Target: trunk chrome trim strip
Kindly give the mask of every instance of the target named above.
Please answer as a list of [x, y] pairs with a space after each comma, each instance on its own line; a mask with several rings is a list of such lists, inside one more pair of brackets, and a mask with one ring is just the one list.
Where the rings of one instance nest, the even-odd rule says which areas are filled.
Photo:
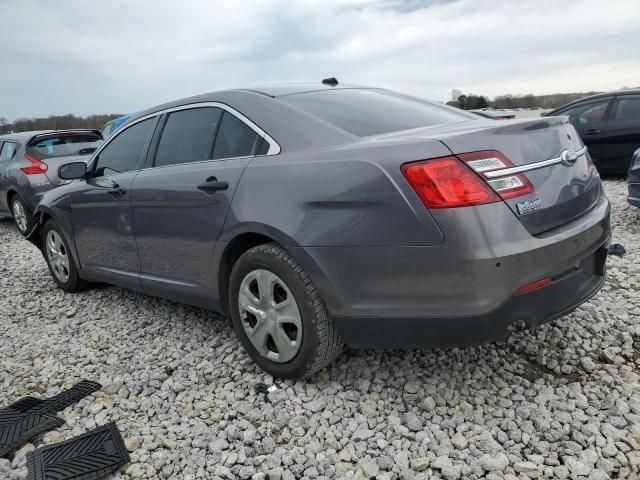
[[[486, 172], [482, 173], [485, 177], [490, 179], [530, 171], [561, 163], [563, 159], [562, 155], [546, 160], [510, 168]], [[575, 155], [579, 158], [587, 153], [587, 147], [585, 146], [575, 152]]]

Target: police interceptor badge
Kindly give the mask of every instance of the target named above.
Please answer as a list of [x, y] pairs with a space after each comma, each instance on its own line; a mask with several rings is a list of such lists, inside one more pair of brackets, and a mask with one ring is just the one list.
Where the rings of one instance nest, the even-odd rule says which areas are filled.
[[515, 204], [520, 215], [526, 215], [543, 208], [542, 202], [538, 197], [536, 199]]

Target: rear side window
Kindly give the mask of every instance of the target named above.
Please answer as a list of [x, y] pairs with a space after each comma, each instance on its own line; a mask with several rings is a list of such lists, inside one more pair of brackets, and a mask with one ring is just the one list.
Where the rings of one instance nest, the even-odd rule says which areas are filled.
[[630, 98], [622, 98], [618, 99], [615, 110], [611, 120], [622, 121], [631, 121], [640, 122], [640, 97], [632, 97]]
[[17, 152], [18, 147], [15, 143], [9, 142], [5, 142], [2, 146], [0, 150], [0, 162], [7, 162], [14, 158]]
[[605, 116], [610, 100], [603, 100], [605, 101], [594, 102], [574, 107], [559, 113], [559, 115], [569, 115], [571, 123], [578, 127], [581, 127], [597, 123], [604, 121]]
[[56, 136], [48, 136], [40, 140], [37, 139], [27, 147], [27, 153], [32, 155], [41, 160], [59, 157], [77, 155], [88, 155], [94, 152], [103, 142], [100, 136], [93, 133], [83, 133], [81, 134], [63, 134]]
[[222, 113], [219, 108], [205, 107], [178, 111], [170, 113], [162, 133], [156, 156], [155, 165], [160, 166], [194, 162], [211, 159], [214, 141]]
[[368, 136], [434, 125], [478, 119], [477, 117], [449, 107], [382, 90], [372, 89], [341, 89], [337, 90], [326, 90], [287, 95], [278, 98], [284, 102], [296, 107], [356, 136]]
[[140, 168], [142, 156], [146, 143], [157, 118], [150, 118], [134, 125], [123, 131], [118, 135], [100, 152], [95, 169], [95, 176], [108, 176], [135, 170]]
[[261, 140], [256, 132], [242, 121], [230, 113], [225, 111], [216, 138], [212, 159], [239, 157], [252, 155], [259, 139]]

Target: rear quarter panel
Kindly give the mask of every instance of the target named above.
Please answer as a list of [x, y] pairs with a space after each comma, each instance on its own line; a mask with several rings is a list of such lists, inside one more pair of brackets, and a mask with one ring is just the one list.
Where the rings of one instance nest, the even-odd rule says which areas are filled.
[[230, 241], [235, 235], [246, 230], [250, 231], [260, 225], [280, 233], [293, 246], [379, 246], [402, 245], [435, 245], [443, 242], [443, 235], [431, 216], [401, 174], [400, 165], [405, 162], [450, 154], [440, 142], [421, 142], [409, 145], [392, 142], [369, 141], [350, 148], [336, 148], [303, 153], [256, 157], [246, 169], [237, 190], [221, 241]]

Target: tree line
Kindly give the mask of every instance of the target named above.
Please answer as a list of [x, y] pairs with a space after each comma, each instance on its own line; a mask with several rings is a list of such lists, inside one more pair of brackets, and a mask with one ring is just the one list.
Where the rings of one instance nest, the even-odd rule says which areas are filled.
[[41, 130], [48, 130], [82, 128], [102, 129], [106, 123], [114, 119], [122, 116], [122, 114], [95, 114], [84, 117], [71, 114], [65, 115], [53, 115], [41, 118], [20, 118], [11, 123], [6, 117], [0, 116], [0, 134], [4, 134], [14, 132]]
[[455, 88], [452, 92], [452, 100], [446, 104], [466, 110], [485, 108], [489, 107], [496, 108], [523, 108], [540, 107], [546, 109], [554, 109], [559, 107], [574, 100], [601, 92], [589, 92], [561, 93], [545, 95], [517, 95], [507, 94], [497, 96], [492, 100], [485, 96], [472, 94], [464, 94]]

